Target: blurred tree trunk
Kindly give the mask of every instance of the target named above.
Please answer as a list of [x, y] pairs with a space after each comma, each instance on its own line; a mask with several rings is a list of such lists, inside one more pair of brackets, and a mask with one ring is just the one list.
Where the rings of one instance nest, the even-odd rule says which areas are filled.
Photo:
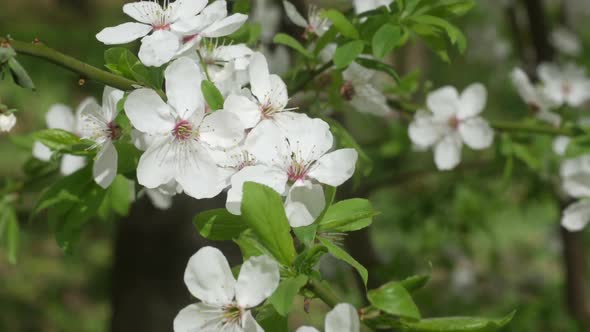
[[134, 204], [130, 216], [118, 222], [114, 253], [114, 263], [112, 271], [112, 313], [111, 332], [128, 332], [132, 331], [151, 332], [172, 331], [173, 321], [177, 313], [185, 306], [194, 302], [183, 281], [184, 272], [188, 259], [200, 248], [206, 245], [212, 245], [222, 250], [231, 262], [235, 262], [240, 256], [233, 244], [225, 242], [212, 244], [200, 236], [192, 224], [192, 220], [199, 211], [223, 206], [223, 199], [209, 200], [197, 200], [181, 195], [175, 199], [174, 207], [167, 211], [156, 210], [147, 199], [143, 199]]
[[[560, 227], [560, 232], [563, 251], [563, 261], [565, 280], [564, 293], [567, 303], [570, 315], [577, 321], [581, 331], [586, 331], [590, 330], [590, 305], [587, 299], [586, 278], [586, 263], [587, 257], [582, 234], [581, 232], [570, 232], [562, 227]], [[549, 40], [550, 29], [547, 24], [548, 20], [541, 0], [524, 0], [525, 7], [527, 11], [532, 39], [536, 55], [536, 66], [543, 62], [549, 62], [554, 60], [555, 56], [555, 52]], [[562, 210], [568, 205], [569, 201], [559, 198]], [[564, 1], [562, 10], [566, 10]]]

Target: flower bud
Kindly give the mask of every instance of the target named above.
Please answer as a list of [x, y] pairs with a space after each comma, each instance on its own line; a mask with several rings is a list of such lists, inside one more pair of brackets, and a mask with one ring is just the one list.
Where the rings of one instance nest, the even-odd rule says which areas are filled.
[[6, 114], [0, 114], [0, 132], [8, 132], [12, 130], [12, 129], [15, 125], [17, 120], [14, 114], [10, 113]]

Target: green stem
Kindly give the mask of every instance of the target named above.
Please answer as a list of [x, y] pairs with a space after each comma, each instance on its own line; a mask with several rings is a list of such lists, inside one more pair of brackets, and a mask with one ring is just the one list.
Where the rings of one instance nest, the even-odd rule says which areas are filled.
[[137, 86], [143, 86], [140, 83], [109, 72], [90, 65], [58, 51], [39, 43], [29, 43], [13, 40], [0, 39], [1, 42], [10, 44], [17, 53], [31, 56], [43, 59], [81, 75], [82, 78], [102, 83], [111, 87], [126, 91], [134, 90]]
[[559, 128], [547, 126], [530, 125], [504, 121], [489, 121], [491, 127], [499, 131], [506, 132], [513, 132], [530, 133], [546, 135], [555, 136], [575, 136], [576, 132], [572, 129], [568, 128]]
[[329, 61], [321, 66], [317, 69], [316, 70], [311, 72], [307, 78], [301, 82], [291, 89], [290, 88], [289, 94], [292, 95], [304, 89], [307, 84], [308, 84], [325, 71], [329, 69], [333, 66], [333, 62]]
[[315, 279], [310, 279], [308, 285], [308, 289], [313, 292], [316, 296], [333, 309], [337, 304], [342, 303], [338, 298], [332, 291], [331, 289], [322, 284], [319, 280]]

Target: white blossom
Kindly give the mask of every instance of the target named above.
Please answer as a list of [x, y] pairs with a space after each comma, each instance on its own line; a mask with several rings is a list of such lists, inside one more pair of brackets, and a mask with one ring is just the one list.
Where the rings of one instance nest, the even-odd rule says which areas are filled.
[[188, 58], [181, 58], [172, 62], [165, 72], [167, 99], [166, 104], [154, 90], [140, 89], [131, 93], [125, 103], [125, 111], [135, 129], [147, 135], [150, 142], [140, 159], [137, 171], [138, 183], [149, 189], [154, 189], [175, 180], [187, 194], [197, 199], [214, 197], [224, 189], [224, 182], [219, 176], [218, 168], [210, 153], [210, 149], [227, 148], [237, 145], [243, 138], [244, 130], [238, 118], [226, 111], [218, 111], [205, 116], [205, 103], [200, 91], [203, 74], [195, 62]]
[[582, 46], [578, 36], [566, 27], [559, 27], [552, 31], [550, 36], [550, 40], [555, 49], [559, 51], [564, 54], [576, 57], [580, 55], [582, 50]]
[[[325, 332], [360, 332], [360, 321], [356, 309], [351, 304], [343, 303], [335, 306], [333, 310], [326, 315], [325, 324]], [[297, 329], [296, 332], [319, 332], [318, 330], [312, 327], [303, 326]]]
[[568, 105], [574, 107], [580, 106], [590, 99], [590, 81], [587, 76], [584, 68], [576, 66], [575, 64], [571, 63], [561, 67], [551, 63], [544, 63], [539, 66], [538, 71], [538, 75], [543, 84], [545, 94], [555, 101], [559, 105]]
[[180, 311], [174, 321], [174, 332], [217, 332], [221, 331], [244, 332], [263, 332], [249, 310], [258, 306], [266, 299], [273, 294], [280, 282], [279, 266], [274, 260], [267, 256], [253, 257], [245, 261], [241, 267], [237, 281], [233, 276], [231, 269], [225, 257], [218, 249], [210, 247], [204, 247], [190, 258], [184, 276], [184, 281], [191, 294], [202, 302], [190, 305]]
[[[57, 104], [53, 105], [45, 116], [48, 129], [59, 129], [70, 132], [78, 136], [82, 136], [82, 131], [80, 118], [81, 112], [87, 104], [97, 102], [92, 98], [87, 98], [80, 103], [74, 114], [71, 108], [62, 104]], [[78, 156], [68, 154], [64, 154], [61, 161], [60, 168], [60, 173], [65, 176], [72, 174], [81, 169], [86, 165], [86, 157]], [[52, 152], [50, 148], [39, 142], [34, 142], [32, 154], [35, 158], [43, 161], [47, 161], [51, 160]]]
[[394, 113], [388, 105], [385, 95], [374, 86], [372, 82], [374, 82], [375, 71], [367, 69], [356, 63], [351, 63], [347, 69], [343, 73], [344, 82], [340, 92], [344, 99], [351, 103], [356, 110], [363, 113], [367, 113], [383, 117], [392, 116]]
[[257, 131], [250, 133], [246, 140], [245, 145], [259, 164], [243, 168], [232, 179], [231, 188], [228, 193], [226, 208], [232, 213], [239, 215], [243, 183], [250, 181], [261, 183], [271, 187], [280, 194], [288, 196], [285, 208], [292, 228], [310, 225], [319, 215], [325, 206], [322, 184], [333, 186], [339, 186], [353, 176], [358, 155], [355, 149], [341, 149], [329, 152], [333, 147], [333, 137], [326, 122], [319, 119], [311, 119], [304, 115], [300, 115], [282, 123], [280, 127], [268, 122], [264, 122], [257, 126]]
[[586, 199], [590, 197], [590, 155], [584, 155], [576, 158], [567, 160], [563, 162], [560, 169], [560, 173], [562, 180], [562, 188], [567, 195], [580, 200], [567, 207], [563, 212], [561, 223], [563, 227], [572, 232], [579, 231], [585, 228], [590, 220], [590, 201]]
[[409, 128], [409, 135], [413, 143], [422, 147], [434, 147], [435, 157], [435, 162], [439, 170], [449, 170], [455, 168], [460, 162], [463, 143], [476, 150], [484, 149], [490, 146], [493, 141], [494, 133], [486, 120], [479, 116], [485, 106], [487, 98], [487, 92], [484, 86], [480, 84], [472, 84], [460, 95], [454, 87], [447, 86], [430, 93], [427, 99], [427, 105], [431, 112], [427, 112], [422, 110], [417, 112], [414, 119]]
[[376, 9], [383, 6], [389, 6], [392, 2], [393, 4], [394, 0], [353, 0], [353, 3], [355, 10], [356, 13], [359, 14]]
[[308, 19], [306, 19], [299, 13], [297, 9], [293, 4], [288, 1], [284, 0], [283, 3], [286, 13], [289, 19], [296, 25], [305, 29], [306, 33], [316, 34], [314, 35], [321, 36], [330, 29], [331, 23], [328, 19], [321, 16], [322, 12], [319, 8], [313, 5], [310, 5], [308, 15]]
[[178, 52], [182, 52], [183, 44], [191, 46], [204, 37], [214, 38], [228, 35], [237, 30], [246, 20], [248, 16], [237, 14], [227, 17], [227, 5], [225, 1], [216, 1], [207, 7], [208, 0], [178, 0], [171, 3], [166, 0], [163, 7], [156, 1], [149, 0], [125, 4], [122, 9], [126, 14], [137, 21], [125, 23], [114, 27], [105, 28], [96, 36], [98, 40], [108, 45], [129, 43], [142, 37], [142, 43], [139, 53], [139, 57], [143, 64], [150, 66], [160, 66], [171, 60]]
[[118, 103], [124, 96], [124, 92], [110, 87], [105, 87], [103, 94], [102, 107], [93, 100], [85, 105], [81, 112], [82, 138], [92, 140], [99, 149], [93, 165], [93, 175], [96, 183], [105, 189], [109, 187], [117, 175], [118, 161], [118, 154], [113, 142], [119, 138], [121, 130], [115, 121], [119, 111], [117, 107]]
[[17, 120], [16, 116], [13, 113], [5, 114], [0, 113], [0, 132], [10, 132], [16, 124]]
[[549, 123], [555, 126], [559, 126], [561, 123], [561, 116], [558, 114], [551, 111], [559, 106], [559, 105], [556, 101], [549, 97], [542, 86], [537, 86], [533, 85], [526, 73], [521, 68], [515, 68], [511, 74], [511, 79], [520, 96], [523, 100], [530, 108], [538, 119]]

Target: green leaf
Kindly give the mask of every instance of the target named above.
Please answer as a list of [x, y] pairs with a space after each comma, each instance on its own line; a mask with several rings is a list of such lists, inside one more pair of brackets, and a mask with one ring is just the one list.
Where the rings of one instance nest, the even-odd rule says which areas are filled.
[[399, 75], [395, 69], [390, 65], [373, 59], [363, 58], [358, 58], [354, 61], [367, 68], [382, 72], [389, 75], [398, 83], [402, 80]]
[[375, 290], [370, 290], [367, 294], [368, 299], [373, 306], [389, 314], [401, 317], [419, 320], [421, 317], [419, 311], [410, 294], [402, 284], [398, 282], [390, 282]]
[[428, 15], [423, 15], [421, 16], [413, 17], [412, 20], [417, 23], [423, 25], [428, 25], [439, 28], [444, 30], [448, 36], [452, 44], [457, 46], [457, 47], [462, 54], [465, 51], [467, 44], [466, 38], [465, 37], [461, 30], [456, 27], [446, 20], [439, 17]]
[[362, 279], [365, 286], [367, 285], [368, 277], [368, 272], [366, 268], [357, 261], [344, 250], [328, 240], [320, 237], [318, 237], [320, 243], [326, 247], [330, 253], [336, 258], [347, 263], [357, 270]]
[[401, 282], [402, 286], [408, 290], [409, 292], [413, 292], [423, 288], [428, 282], [430, 280], [430, 276], [428, 275], [415, 275], [417, 276], [412, 276], [407, 278], [402, 281]]
[[258, 312], [256, 316], [257, 321], [264, 331], [281, 332], [288, 332], [288, 318], [281, 315], [275, 310], [274, 306], [270, 305], [264, 305]]
[[301, 289], [307, 284], [308, 278], [306, 275], [301, 275], [291, 278], [285, 279], [281, 282], [279, 286], [273, 294], [269, 299], [269, 301], [274, 307], [279, 314], [286, 317], [292, 311], [294, 299]]
[[121, 175], [117, 175], [108, 189], [108, 197], [111, 203], [112, 210], [120, 216], [127, 216], [129, 213], [132, 198], [132, 194], [130, 182], [128, 179]]
[[306, 50], [304, 46], [298, 41], [292, 37], [286, 34], [282, 33], [279, 33], [274, 37], [273, 42], [277, 44], [281, 44], [289, 47], [295, 50], [309, 59], [313, 59], [315, 57], [307, 50]]
[[513, 319], [515, 312], [513, 312], [502, 319], [492, 319], [480, 318], [462, 317], [438, 318], [421, 320], [417, 322], [408, 323], [404, 323], [404, 330], [412, 332], [490, 332], [497, 331], [504, 327]]
[[58, 129], [47, 129], [36, 132], [32, 135], [35, 139], [48, 147], [53, 150], [63, 151], [64, 150], [70, 150], [74, 146], [81, 144], [80, 138], [72, 133], [64, 130]]
[[392, 51], [395, 47], [399, 45], [400, 41], [402, 38], [403, 33], [402, 29], [393, 25], [389, 23], [382, 26], [374, 35], [372, 40], [372, 44], [373, 54], [378, 58], [383, 58]]
[[238, 238], [233, 240], [239, 247], [244, 261], [248, 260], [251, 257], [256, 257], [264, 255], [273, 256], [260, 242], [254, 233], [249, 228], [240, 234]]
[[328, 252], [328, 250], [325, 246], [321, 245], [315, 245], [314, 247], [306, 249], [300, 254], [297, 257], [294, 263], [294, 265], [298, 273], [307, 275], [311, 274], [313, 269], [319, 261], [324, 254]]
[[324, 11], [321, 16], [328, 19], [332, 22], [334, 26], [343, 36], [354, 39], [359, 39], [359, 32], [355, 27], [341, 12], [334, 9], [329, 9], [331, 10]]
[[204, 97], [212, 112], [213, 111], [223, 109], [224, 104], [224, 100], [223, 96], [216, 86], [212, 82], [207, 80], [203, 80], [201, 84], [201, 89]]
[[364, 41], [356, 40], [340, 46], [336, 50], [334, 56], [334, 64], [337, 69], [343, 69], [347, 67], [351, 63], [363, 52], [365, 46]]
[[282, 199], [278, 193], [271, 188], [263, 185], [251, 182], [246, 182], [243, 187], [242, 214], [243, 219], [253, 231], [261, 242], [278, 261], [283, 264], [289, 266], [293, 263], [296, 254], [292, 238], [290, 232], [290, 226], [283, 205]]
[[216, 209], [203, 212], [196, 216], [193, 222], [201, 235], [207, 239], [219, 241], [236, 239], [247, 227], [241, 217], [231, 214], [225, 209]]
[[327, 117], [325, 117], [322, 119], [330, 124], [330, 129], [336, 140], [339, 148], [352, 148], [356, 150], [359, 156], [357, 164], [356, 170], [361, 172], [362, 175], [366, 176], [370, 175], [374, 167], [372, 159], [367, 155], [361, 147], [347, 130], [337, 121]]
[[309, 226], [299, 227], [293, 228], [293, 232], [302, 243], [307, 247], [308, 247], [312, 246], [318, 229], [318, 225], [314, 223], [315, 224], [307, 225]]
[[6, 249], [8, 260], [11, 264], [16, 264], [17, 261], [18, 251], [20, 240], [20, 230], [18, 220], [14, 209], [8, 202], [0, 203], [0, 240]]
[[32, 80], [22, 65], [13, 57], [8, 59], [8, 67], [12, 75], [14, 82], [20, 86], [27, 89], [35, 90], [35, 86]]
[[379, 214], [373, 208], [369, 200], [363, 199], [348, 199], [350, 200], [341, 201], [336, 203], [329, 208], [319, 224], [319, 229], [322, 231], [347, 232], [356, 231], [367, 227], [372, 224], [372, 217], [373, 217]]

